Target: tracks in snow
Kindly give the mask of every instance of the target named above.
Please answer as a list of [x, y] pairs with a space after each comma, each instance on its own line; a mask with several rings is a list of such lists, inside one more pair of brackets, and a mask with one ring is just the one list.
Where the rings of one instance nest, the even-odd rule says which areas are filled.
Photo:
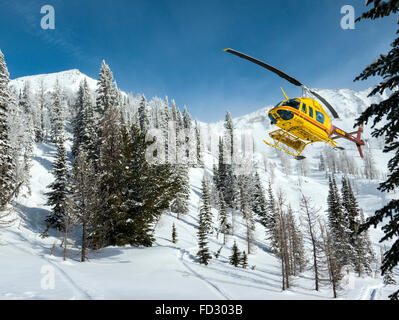
[[[51, 265], [52, 266], [56, 269], [63, 279], [66, 284], [70, 287], [74, 295], [72, 299], [76, 298], [82, 300], [91, 300], [93, 299], [88, 292], [78, 285], [65, 270], [64, 270], [56, 263], [47, 258], [46, 258], [44, 254], [35, 254], [31, 252], [28, 250], [22, 248], [18, 245], [12, 242], [8, 242], [8, 246], [9, 245], [18, 250], [27, 254], [32, 255], [40, 259], [47, 264]], [[23, 239], [24, 237], [20, 235]], [[26, 241], [28, 241], [27, 238]], [[77, 297], [74, 296], [76, 295]]]
[[179, 260], [186, 269], [193, 275], [204, 282], [208, 287], [212, 288], [214, 292], [215, 292], [224, 300], [232, 300], [232, 298], [219, 287], [215, 284], [210, 281], [203, 276], [201, 275], [190, 267], [187, 261], [186, 262], [184, 256], [190, 252], [184, 249], [179, 249], [180, 253], [179, 258]]

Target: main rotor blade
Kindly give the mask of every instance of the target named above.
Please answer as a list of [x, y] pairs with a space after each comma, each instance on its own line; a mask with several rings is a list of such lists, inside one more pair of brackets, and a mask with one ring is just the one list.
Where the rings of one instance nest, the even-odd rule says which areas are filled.
[[304, 85], [297, 80], [280, 70], [266, 63], [254, 58], [242, 53], [229, 48], [228, 49], [224, 49], [224, 51], [228, 52], [259, 65], [275, 73], [281, 77], [285, 79], [291, 83], [297, 86], [302, 86]]
[[330, 111], [335, 119], [339, 119], [339, 116], [335, 109], [321, 96], [315, 92], [309, 89], [308, 89], [310, 93], [311, 93], [319, 99]]
[[318, 98], [330, 111], [332, 114], [334, 118], [340, 118], [338, 114], [332, 106], [322, 97], [318, 94], [311, 90], [299, 81], [280, 70], [264, 62], [237, 51], [229, 48], [228, 49], [224, 49], [224, 51], [231, 53], [241, 58], [248, 60], [265, 68], [271, 71], [295, 85], [298, 86], [302, 87], [303, 89], [308, 91]]

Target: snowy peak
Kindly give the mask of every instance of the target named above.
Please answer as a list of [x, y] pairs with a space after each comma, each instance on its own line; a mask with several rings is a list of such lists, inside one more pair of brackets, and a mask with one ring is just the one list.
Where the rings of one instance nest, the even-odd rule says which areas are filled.
[[56, 84], [57, 80], [63, 90], [73, 92], [77, 92], [79, 88], [81, 81], [86, 80], [90, 89], [95, 90], [97, 83], [97, 81], [80, 72], [78, 69], [69, 70], [55, 73], [29, 76], [21, 77], [10, 81], [10, 85], [17, 92], [23, 89], [26, 82], [29, 82], [31, 92], [35, 93], [39, 92], [42, 84], [46, 91], [52, 91]]

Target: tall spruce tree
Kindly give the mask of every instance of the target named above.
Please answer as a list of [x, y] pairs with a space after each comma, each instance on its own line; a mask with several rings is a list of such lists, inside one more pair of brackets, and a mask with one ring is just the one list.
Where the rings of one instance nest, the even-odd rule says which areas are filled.
[[46, 232], [50, 227], [56, 228], [60, 231], [65, 231], [65, 226], [66, 222], [65, 220], [67, 208], [67, 201], [70, 193], [68, 159], [65, 147], [65, 141], [63, 128], [59, 127], [57, 131], [57, 137], [55, 137], [56, 141], [57, 151], [56, 157], [53, 164], [53, 173], [55, 180], [48, 187], [52, 190], [46, 194], [48, 198], [47, 204], [53, 208], [50, 214], [46, 219], [47, 224], [48, 223]]
[[109, 66], [108, 66], [103, 59], [101, 69], [99, 76], [100, 77], [97, 82], [97, 87], [96, 91], [97, 95], [96, 102], [96, 110], [98, 118], [101, 119], [107, 109], [112, 106], [116, 105], [116, 96], [117, 98], [115, 87], [115, 83], [113, 78], [113, 74]]
[[138, 112], [139, 122], [141, 131], [145, 132], [149, 129], [150, 125], [150, 123], [147, 112], [147, 101], [145, 96], [143, 95], [140, 102]]
[[210, 198], [211, 199], [209, 184], [209, 180], [207, 176], [205, 174], [202, 180], [202, 191], [201, 198], [202, 204], [200, 209], [200, 213], [203, 217], [204, 229], [208, 234], [211, 234], [213, 230], [213, 220], [211, 204]]
[[228, 221], [227, 215], [226, 204], [224, 200], [223, 195], [220, 191], [219, 193], [219, 199], [218, 203], [219, 213], [219, 224], [220, 222], [219, 229], [222, 234], [223, 232], [223, 244], [227, 244], [227, 236], [230, 232], [231, 227]]
[[173, 166], [174, 171], [173, 176], [176, 181], [180, 186], [179, 190], [176, 194], [174, 199], [171, 205], [171, 211], [177, 213], [178, 219], [181, 214], [186, 214], [189, 209], [190, 188], [189, 177], [189, 172], [187, 164], [178, 164]]
[[9, 73], [5, 62], [3, 54], [0, 49], [0, 211], [11, 201], [11, 197], [13, 193], [15, 181], [15, 165], [12, 156], [12, 150], [10, 142], [8, 118], [9, 112], [9, 105], [11, 101], [11, 95], [8, 87], [9, 81]]
[[329, 226], [336, 253], [337, 260], [341, 267], [351, 264], [351, 259], [353, 252], [353, 248], [349, 241], [349, 237], [350, 233], [349, 224], [347, 216], [345, 216], [340, 195], [338, 190], [334, 176], [329, 176], [329, 190], [327, 202], [328, 202], [328, 212]]
[[252, 208], [253, 212], [259, 216], [262, 225], [265, 227], [267, 226], [267, 203], [265, 195], [265, 192], [261, 183], [260, 178], [258, 173], [257, 171], [254, 177], [254, 183], [252, 197]]
[[[389, 174], [387, 180], [380, 184], [378, 189], [383, 192], [389, 192], [399, 187], [399, 143], [397, 138], [399, 133], [399, 92], [397, 88], [399, 84], [399, 37], [391, 44], [392, 48], [388, 53], [380, 55], [377, 60], [364, 69], [364, 70], [354, 81], [365, 80], [371, 77], [378, 76], [382, 77], [382, 81], [370, 92], [369, 96], [391, 91], [388, 98], [378, 103], [374, 103], [365, 110], [356, 121], [355, 126], [361, 125], [373, 119], [373, 137], [385, 137], [384, 153], [391, 152], [395, 155], [388, 163]], [[391, 271], [399, 262], [399, 199], [392, 199], [389, 203], [375, 212], [374, 216], [367, 219], [366, 223], [361, 226], [360, 231], [368, 230], [373, 224], [374, 227], [383, 222], [384, 218], [389, 218], [388, 222], [382, 228], [385, 234], [380, 241], [381, 242], [396, 238], [390, 249], [384, 254], [384, 258], [381, 269], [383, 275], [387, 272]], [[399, 2], [395, 0], [384, 1], [378, 0], [367, 0], [366, 6], [373, 4], [373, 8], [364, 13], [357, 20], [369, 19], [373, 20], [386, 17], [392, 14], [397, 14], [399, 10]], [[399, 300], [399, 289], [389, 297], [394, 300]], [[387, 119], [386, 123], [378, 128], [376, 126], [383, 118]]]
[[237, 246], [237, 244], [235, 240], [232, 249], [232, 253], [229, 259], [230, 264], [236, 267], [238, 266], [241, 260], [241, 255]]
[[78, 93], [77, 106], [77, 113], [75, 118], [73, 122], [74, 128], [74, 139], [73, 143], [72, 152], [73, 156], [76, 157], [81, 149], [86, 152], [89, 160], [94, 160], [95, 154], [95, 148], [96, 134], [94, 113], [93, 106], [89, 89], [88, 84], [86, 79], [84, 79], [80, 86]]
[[101, 203], [98, 187], [98, 177], [94, 169], [93, 163], [89, 159], [86, 151], [80, 150], [75, 160], [73, 168], [72, 183], [73, 215], [76, 222], [82, 227], [81, 250], [81, 260], [82, 262], [86, 261], [87, 252], [87, 248], [91, 247], [89, 243], [89, 235], [94, 229], [94, 219], [98, 210], [100, 209], [100, 201]]
[[51, 140], [53, 143], [57, 143], [57, 139], [62, 135], [64, 134], [64, 115], [63, 102], [61, 88], [57, 79], [56, 83], [53, 96], [53, 102], [51, 112]]
[[137, 125], [132, 125], [130, 129], [122, 127], [120, 136], [121, 140], [120, 144], [121, 152], [117, 165], [117, 169], [119, 173], [118, 189], [115, 206], [119, 215], [116, 219], [117, 223], [114, 228], [112, 234], [112, 240], [116, 245], [151, 246], [155, 240], [154, 237], [154, 229], [163, 212], [168, 209], [173, 198], [180, 187], [179, 182], [172, 178], [172, 167], [168, 164], [163, 164], [153, 165], [146, 161], [146, 150], [155, 141], [147, 141], [145, 132], [142, 132]]
[[370, 273], [371, 269], [370, 264], [373, 256], [373, 252], [368, 239], [367, 233], [361, 234], [358, 233], [359, 228], [362, 219], [361, 212], [351, 186], [349, 179], [343, 176], [342, 181], [341, 195], [342, 193], [342, 205], [344, 213], [347, 216], [350, 233], [348, 234], [349, 238], [349, 242], [353, 249], [354, 253], [351, 257], [352, 259], [352, 263], [356, 272], [358, 272], [359, 276], [365, 272]]
[[209, 191], [209, 183], [207, 177], [204, 175], [202, 182], [202, 194], [201, 198], [203, 203], [200, 209], [199, 216], [198, 242], [199, 247], [199, 251], [197, 252], [197, 256], [201, 264], [207, 265], [209, 260], [212, 258], [209, 252], [208, 243], [208, 235], [210, 234], [212, 227], [212, 216], [210, 203], [209, 196], [210, 198]]

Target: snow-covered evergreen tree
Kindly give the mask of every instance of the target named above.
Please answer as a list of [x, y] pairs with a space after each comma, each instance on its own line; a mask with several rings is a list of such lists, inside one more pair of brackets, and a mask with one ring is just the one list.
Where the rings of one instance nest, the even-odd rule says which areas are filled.
[[100, 201], [101, 203], [98, 187], [99, 180], [94, 169], [94, 167], [85, 150], [80, 150], [75, 160], [73, 169], [72, 184], [73, 214], [75, 222], [82, 227], [81, 250], [81, 260], [82, 262], [86, 261], [87, 252], [87, 248], [92, 247], [89, 243], [89, 236], [93, 229], [95, 229], [95, 221], [94, 221], [96, 214], [100, 208]]
[[143, 95], [141, 99], [138, 111], [138, 113], [140, 128], [143, 132], [145, 132], [149, 129], [150, 125], [150, 121], [148, 116], [147, 109], [148, 108], [147, 101], [144, 95]]
[[96, 91], [97, 95], [96, 102], [96, 112], [99, 119], [101, 119], [107, 109], [115, 105], [117, 96], [115, 88], [115, 83], [113, 78], [113, 74], [109, 66], [108, 66], [103, 59], [99, 78], [97, 83], [97, 87]]
[[223, 244], [227, 244], [227, 236], [230, 232], [231, 227], [229, 222], [228, 221], [227, 213], [226, 204], [224, 200], [223, 195], [220, 191], [219, 194], [219, 200], [218, 204], [219, 214], [219, 229], [220, 231], [223, 235]]
[[47, 204], [52, 207], [51, 214], [45, 219], [48, 224], [47, 230], [51, 227], [58, 229], [60, 231], [64, 231], [68, 197], [70, 193], [68, 159], [65, 144], [64, 131], [62, 127], [58, 127], [57, 134], [54, 138], [56, 140], [57, 152], [55, 160], [53, 164], [53, 174], [55, 178], [53, 182], [48, 186], [51, 190], [50, 192], [46, 193], [48, 200]]
[[201, 198], [203, 202], [199, 214], [199, 220], [198, 239], [199, 251], [197, 252], [197, 256], [201, 264], [207, 265], [209, 260], [212, 258], [209, 252], [208, 243], [208, 236], [212, 228], [212, 214], [210, 205], [209, 200], [209, 184], [208, 180], [206, 176], [204, 176], [202, 182], [202, 194]]
[[15, 188], [15, 165], [12, 156], [12, 148], [10, 144], [9, 127], [8, 119], [9, 113], [9, 105], [11, 101], [11, 95], [8, 87], [9, 81], [9, 73], [5, 62], [3, 53], [0, 50], [0, 211], [10, 202]]
[[211, 205], [210, 201], [211, 195], [210, 197], [209, 181], [208, 176], [204, 175], [201, 186], [202, 186], [202, 190], [201, 197], [202, 204], [200, 210], [200, 214], [202, 217], [204, 225], [204, 230], [210, 235], [213, 231], [213, 218]]
[[[380, 184], [379, 190], [383, 192], [388, 192], [393, 190], [399, 186], [399, 144], [397, 140], [399, 129], [399, 92], [397, 89], [399, 82], [399, 38], [396, 38], [391, 45], [392, 47], [388, 54], [382, 54], [359, 75], [355, 80], [365, 80], [376, 75], [382, 77], [382, 81], [370, 92], [369, 97], [392, 90], [388, 98], [378, 103], [373, 104], [364, 111], [357, 120], [355, 125], [361, 125], [373, 119], [373, 128], [372, 137], [378, 137], [385, 136], [385, 146], [383, 152], [392, 152], [395, 154], [388, 163], [389, 174], [387, 180]], [[365, 230], [372, 226], [376, 227], [380, 223], [382, 223], [385, 217], [389, 218], [389, 222], [382, 228], [385, 234], [381, 242], [392, 239], [396, 239], [384, 256], [384, 260], [381, 269], [383, 274], [393, 269], [399, 262], [399, 199], [392, 199], [382, 208], [376, 211], [374, 216], [367, 219], [366, 223], [360, 229]], [[395, 0], [384, 1], [378, 0], [366, 0], [366, 6], [373, 4], [373, 8], [364, 13], [357, 21], [365, 19], [373, 19], [383, 18], [397, 13], [399, 9], [399, 2]], [[381, 120], [386, 118], [388, 120], [382, 127], [376, 128], [376, 126]], [[399, 300], [399, 290], [389, 296], [395, 300]]]
[[337, 260], [341, 267], [351, 264], [351, 258], [353, 255], [353, 248], [349, 241], [349, 237], [350, 233], [348, 217], [344, 213], [341, 199], [336, 183], [334, 176], [329, 176], [329, 192], [327, 201], [328, 203], [328, 210], [329, 226], [336, 253]]
[[76, 157], [78, 153], [82, 150], [86, 153], [89, 160], [95, 160], [96, 152], [96, 148], [95, 141], [97, 140], [96, 131], [96, 125], [92, 100], [87, 81], [86, 82], [86, 78], [81, 84], [78, 94], [78, 111], [76, 117], [74, 121], [74, 143], [72, 149], [72, 154]]
[[264, 190], [261, 182], [260, 179], [258, 172], [256, 172], [254, 177], [254, 181], [252, 197], [252, 209], [254, 213], [258, 215], [263, 226], [267, 227], [267, 203]]
[[307, 262], [303, 237], [302, 233], [294, 217], [292, 207], [288, 206], [287, 214], [287, 218], [288, 234], [287, 236], [289, 245], [290, 265], [290, 269], [291, 275], [295, 276], [299, 273], [303, 272], [306, 266]]
[[52, 114], [51, 123], [51, 140], [53, 143], [57, 143], [57, 139], [64, 134], [64, 109], [61, 89], [58, 80], [56, 82], [56, 87], [55, 85], [53, 100], [52, 109], [51, 116]]
[[232, 253], [229, 259], [230, 264], [236, 267], [239, 265], [241, 259], [241, 255], [237, 246], [237, 244], [235, 240], [234, 243], [232, 247]]
[[174, 199], [171, 205], [171, 211], [177, 213], [178, 218], [181, 214], [185, 214], [188, 212], [189, 208], [190, 191], [189, 174], [188, 166], [185, 164], [178, 164], [173, 166], [174, 171], [173, 176], [176, 182], [180, 185], [180, 189], [176, 194]]

